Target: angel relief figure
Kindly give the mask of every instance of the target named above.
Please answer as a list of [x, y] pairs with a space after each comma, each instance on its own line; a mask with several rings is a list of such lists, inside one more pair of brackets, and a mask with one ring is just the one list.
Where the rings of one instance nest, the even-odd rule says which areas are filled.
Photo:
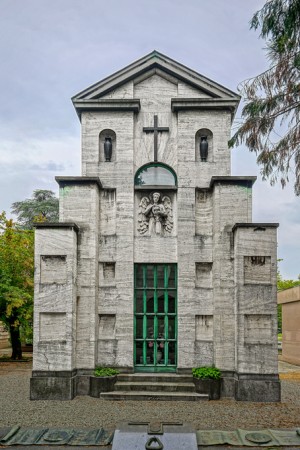
[[140, 234], [157, 235], [163, 236], [167, 233], [171, 233], [173, 228], [173, 217], [171, 200], [169, 196], [165, 195], [164, 194], [163, 198], [159, 192], [153, 192], [148, 196], [142, 197], [139, 205], [138, 220], [138, 230]]

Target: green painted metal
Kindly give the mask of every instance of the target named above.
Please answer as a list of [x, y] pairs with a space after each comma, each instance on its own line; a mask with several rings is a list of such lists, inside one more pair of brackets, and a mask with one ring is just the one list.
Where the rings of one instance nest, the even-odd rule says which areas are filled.
[[177, 186], [177, 177], [176, 173], [173, 168], [163, 163], [158, 162], [154, 162], [152, 163], [148, 163], [140, 167], [137, 171], [134, 178], [134, 183], [136, 186], [140, 185], [139, 176], [145, 169], [153, 167], [160, 167], [166, 170], [172, 174], [174, 178], [174, 186]]
[[143, 372], [175, 372], [177, 365], [177, 264], [135, 264], [134, 279], [134, 354], [135, 370]]

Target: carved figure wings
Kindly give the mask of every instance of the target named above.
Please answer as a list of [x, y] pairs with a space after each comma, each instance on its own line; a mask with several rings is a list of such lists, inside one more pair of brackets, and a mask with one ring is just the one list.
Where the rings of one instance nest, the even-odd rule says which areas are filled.
[[162, 202], [165, 209], [166, 215], [163, 225], [166, 232], [171, 233], [173, 228], [173, 216], [172, 205], [171, 200], [169, 196], [165, 196], [162, 198]]
[[139, 205], [138, 216], [138, 231], [142, 234], [146, 233], [148, 231], [149, 225], [149, 220], [146, 218], [145, 213], [147, 207], [150, 203], [150, 201], [148, 197], [142, 197], [142, 198]]

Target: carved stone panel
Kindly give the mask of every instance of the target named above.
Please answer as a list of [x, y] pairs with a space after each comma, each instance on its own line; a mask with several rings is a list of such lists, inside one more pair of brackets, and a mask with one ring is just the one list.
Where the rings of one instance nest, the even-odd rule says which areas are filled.
[[201, 288], [212, 288], [212, 262], [196, 262], [196, 269], [195, 286]]
[[161, 237], [174, 235], [174, 194], [166, 193], [159, 190], [150, 192], [147, 191], [136, 193], [137, 229], [137, 235], [140, 236], [162, 236]]
[[245, 315], [244, 331], [245, 335], [245, 343], [252, 344], [258, 344], [271, 343], [272, 335], [272, 320], [271, 315], [265, 314], [253, 314], [249, 315]]
[[271, 256], [244, 256], [244, 284], [271, 284]]
[[195, 318], [196, 325], [195, 329], [196, 333], [195, 334], [195, 340], [212, 341], [213, 339], [213, 315], [196, 315]]
[[40, 341], [51, 341], [66, 340], [66, 313], [50, 312], [46, 312], [44, 313], [40, 313]]
[[67, 259], [66, 255], [41, 255], [41, 263], [40, 282], [43, 284], [50, 284], [54, 283], [59, 284], [63, 284], [67, 282], [67, 268], [66, 259]]

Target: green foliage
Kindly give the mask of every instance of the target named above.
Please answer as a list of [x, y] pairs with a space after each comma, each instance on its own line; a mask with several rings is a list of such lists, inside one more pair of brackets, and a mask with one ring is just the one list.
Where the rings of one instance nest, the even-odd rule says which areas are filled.
[[277, 290], [279, 291], [291, 288], [296, 286], [300, 286], [300, 280], [284, 280], [279, 272], [278, 271], [277, 278]]
[[294, 187], [296, 195], [300, 195], [300, 63], [300, 0], [268, 0], [260, 11], [255, 13], [250, 23], [251, 28], [255, 30], [260, 29], [260, 36], [266, 40], [266, 46], [270, 63], [269, 69], [255, 77], [242, 83], [240, 91], [246, 103], [242, 112], [243, 121], [229, 142], [229, 147], [245, 143], [249, 150], [256, 153], [258, 164], [262, 167], [261, 172], [264, 179], [269, 178], [272, 185], [280, 179], [283, 188], [289, 180], [289, 172], [295, 168], [295, 183]]
[[221, 372], [218, 368], [214, 367], [202, 366], [204, 367], [194, 368], [192, 370], [193, 377], [201, 379], [220, 379], [221, 377]]
[[55, 196], [54, 192], [50, 190], [35, 190], [33, 194], [31, 199], [27, 199], [23, 201], [13, 203], [12, 208], [12, 213], [16, 214], [18, 223], [22, 229], [33, 229], [33, 222], [54, 222], [58, 221], [59, 215], [59, 200]]
[[277, 306], [277, 312], [278, 328], [278, 333], [281, 333], [282, 331], [282, 305], [280, 304], [278, 305]]
[[19, 361], [23, 362], [27, 362], [32, 361], [32, 357], [22, 357], [22, 359], [17, 361], [16, 360], [12, 360], [11, 357], [5, 355], [1, 355], [3, 356], [0, 356], [0, 362], [19, 362]]
[[101, 377], [114, 376], [120, 373], [119, 372], [119, 371], [115, 369], [107, 367], [96, 367], [94, 371], [94, 375], [98, 377]]
[[19, 329], [21, 325], [25, 334], [30, 332], [30, 324], [32, 323], [33, 309], [33, 285], [34, 263], [34, 236], [32, 231], [28, 230], [20, 230], [12, 220], [6, 218], [4, 211], [0, 216], [0, 319], [6, 326], [10, 333], [11, 341], [13, 349], [13, 358], [21, 358], [20, 339]]

